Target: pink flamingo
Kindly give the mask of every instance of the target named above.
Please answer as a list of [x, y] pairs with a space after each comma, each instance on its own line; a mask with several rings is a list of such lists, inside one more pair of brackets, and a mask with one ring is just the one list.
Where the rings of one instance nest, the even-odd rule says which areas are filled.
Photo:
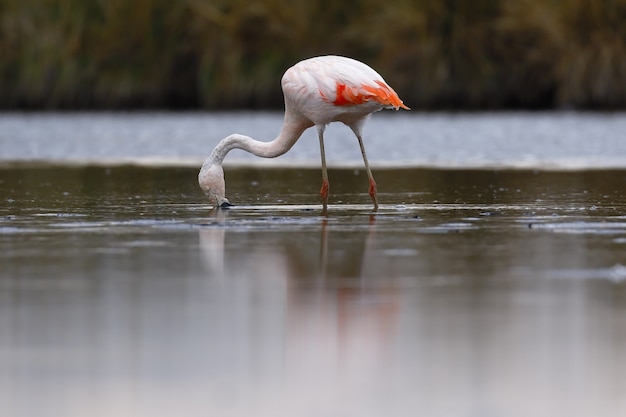
[[217, 208], [231, 205], [225, 195], [225, 185], [222, 162], [229, 151], [236, 148], [244, 150], [260, 157], [271, 158], [284, 154], [292, 147], [306, 129], [313, 126], [317, 127], [321, 152], [322, 182], [320, 193], [323, 204], [323, 211], [327, 209], [329, 188], [323, 136], [327, 124], [338, 121], [350, 127], [358, 139], [369, 181], [369, 194], [374, 204], [374, 212], [378, 209], [377, 187], [369, 166], [361, 134], [364, 123], [372, 113], [386, 108], [409, 109], [378, 73], [363, 63], [353, 59], [337, 56], [321, 56], [301, 61], [286, 71], [281, 82], [285, 103], [284, 123], [281, 131], [277, 138], [268, 142], [257, 141], [247, 136], [237, 134], [233, 134], [221, 140], [204, 163], [198, 175], [199, 186]]

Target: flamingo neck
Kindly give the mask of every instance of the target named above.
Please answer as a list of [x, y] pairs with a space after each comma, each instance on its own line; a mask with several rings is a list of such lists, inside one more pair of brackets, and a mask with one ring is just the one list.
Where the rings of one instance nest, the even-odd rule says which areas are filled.
[[284, 123], [280, 133], [273, 141], [265, 142], [256, 140], [248, 136], [237, 134], [230, 135], [220, 141], [211, 154], [207, 162], [221, 165], [228, 152], [234, 149], [241, 149], [259, 157], [268, 158], [273, 158], [281, 155], [287, 152], [295, 143], [306, 129], [314, 124], [303, 119], [297, 120], [286, 114]]

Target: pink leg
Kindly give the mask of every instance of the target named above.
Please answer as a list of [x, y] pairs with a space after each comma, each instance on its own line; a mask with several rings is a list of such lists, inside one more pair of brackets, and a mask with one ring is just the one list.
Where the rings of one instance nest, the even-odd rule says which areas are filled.
[[328, 197], [329, 193], [329, 182], [327, 179], [323, 179], [322, 184], [320, 191], [320, 193], [322, 200], [324, 208], [328, 207], [327, 206]]
[[375, 211], [377, 208], [377, 200], [378, 202], [377, 195], [377, 186], [375, 181], [373, 177], [369, 177], [369, 189], [368, 191], [370, 196], [374, 202], [375, 204]]
[[324, 144], [323, 134], [325, 127], [324, 125], [320, 126], [318, 124], [318, 133], [320, 145], [321, 160], [322, 168], [322, 186], [320, 190], [320, 194], [322, 199], [323, 207], [323, 212], [326, 213], [327, 209], [329, 189], [329, 184], [327, 172], [325, 153]]
[[373, 176], [371, 172], [362, 140], [360, 135], [356, 130], [355, 132], [358, 140], [369, 180], [369, 194], [373, 201], [374, 205], [373, 211], [378, 211], [377, 187]]

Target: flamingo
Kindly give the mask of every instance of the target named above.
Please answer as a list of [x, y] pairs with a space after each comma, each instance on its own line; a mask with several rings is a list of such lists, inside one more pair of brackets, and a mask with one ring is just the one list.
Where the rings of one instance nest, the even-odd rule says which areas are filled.
[[320, 191], [324, 213], [327, 209], [329, 186], [324, 145], [324, 130], [329, 123], [337, 121], [344, 123], [352, 130], [358, 140], [369, 181], [369, 193], [374, 205], [374, 211], [378, 210], [377, 187], [369, 165], [362, 139], [362, 129], [365, 122], [373, 112], [388, 108], [409, 110], [396, 93], [375, 70], [361, 62], [350, 58], [338, 56], [320, 56], [300, 61], [285, 72], [281, 81], [285, 104], [284, 122], [278, 137], [268, 142], [257, 141], [250, 137], [238, 134], [232, 134], [221, 140], [203, 164], [198, 176], [199, 185], [215, 207], [227, 207], [232, 205], [225, 196], [225, 183], [222, 163], [228, 152], [235, 148], [244, 150], [260, 157], [273, 158], [281, 155], [289, 151], [306, 129], [316, 125], [320, 145], [322, 176], [322, 185]]

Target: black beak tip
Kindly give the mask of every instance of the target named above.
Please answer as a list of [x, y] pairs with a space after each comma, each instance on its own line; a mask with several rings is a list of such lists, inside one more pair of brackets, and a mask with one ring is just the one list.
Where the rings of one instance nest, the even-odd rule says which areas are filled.
[[235, 206], [229, 202], [226, 202], [226, 201], [219, 205], [221, 206], [218, 207], [223, 208], [227, 208]]

